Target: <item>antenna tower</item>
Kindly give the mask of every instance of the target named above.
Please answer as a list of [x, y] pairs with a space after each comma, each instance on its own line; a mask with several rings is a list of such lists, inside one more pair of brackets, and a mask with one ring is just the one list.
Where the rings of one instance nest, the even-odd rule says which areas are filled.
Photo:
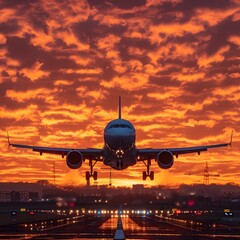
[[56, 174], [55, 161], [53, 163], [53, 177], [54, 187], [56, 184]]
[[109, 183], [109, 187], [112, 187], [112, 177], [111, 166], [110, 169], [110, 174]]
[[203, 175], [203, 184], [208, 185], [209, 185], [209, 177], [218, 177], [221, 175], [217, 174], [210, 174], [207, 160], [206, 163]]

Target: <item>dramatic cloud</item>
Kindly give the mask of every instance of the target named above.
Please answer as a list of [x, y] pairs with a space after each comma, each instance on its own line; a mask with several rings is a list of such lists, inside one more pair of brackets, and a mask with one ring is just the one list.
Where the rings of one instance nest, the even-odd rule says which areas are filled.
[[[53, 161], [56, 165], [57, 184], [85, 184], [85, 173], [89, 166], [85, 162], [80, 170], [69, 170], [63, 160], [57, 156], [47, 155], [41, 156], [28, 150], [7, 148], [6, 131], [10, 133], [11, 141], [25, 144], [74, 148], [103, 147], [103, 129], [109, 121], [117, 117], [117, 107], [118, 95], [122, 95], [123, 109], [123, 117], [133, 123], [137, 131], [137, 147], [176, 147], [220, 143], [229, 141], [231, 131], [234, 131], [234, 142], [231, 148], [212, 150], [199, 156], [193, 155], [179, 156], [171, 170], [160, 170], [154, 160], [151, 167], [156, 173], [154, 181], [145, 183], [151, 185], [162, 184], [177, 185], [183, 183], [194, 183], [201, 180], [198, 176], [186, 175], [188, 170], [203, 171], [207, 160], [211, 171], [221, 173], [221, 179], [215, 178], [210, 180], [218, 183], [237, 182], [238, 178], [240, 154], [240, 63], [239, 51], [240, 45], [240, 4], [238, 0], [104, 0], [64, 1], [50, 0], [28, 1], [0, 1], [0, 119], [1, 175], [2, 181], [35, 181], [41, 179], [52, 181]], [[123, 171], [113, 171], [113, 185], [130, 185], [134, 183], [144, 183], [140, 177], [146, 166], [142, 163]], [[95, 167], [99, 172], [98, 184], [108, 184], [109, 172], [99, 162]]]

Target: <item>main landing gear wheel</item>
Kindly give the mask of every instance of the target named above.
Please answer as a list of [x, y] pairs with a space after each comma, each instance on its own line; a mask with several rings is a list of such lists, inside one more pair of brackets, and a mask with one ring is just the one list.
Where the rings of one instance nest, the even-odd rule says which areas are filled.
[[142, 179], [145, 181], [147, 177], [147, 175], [146, 171], [143, 171]]
[[93, 175], [93, 179], [96, 180], [97, 180], [97, 171], [94, 171]]
[[96, 161], [93, 163], [91, 159], [89, 162], [90, 167], [90, 171], [86, 171], [86, 181], [89, 181], [91, 177], [95, 180], [97, 180], [97, 171], [94, 171], [93, 173], [93, 168], [97, 161]]
[[143, 171], [142, 179], [145, 181], [147, 178], [148, 177], [151, 179], [149, 180], [154, 180], [154, 173], [152, 170], [150, 173], [150, 169], [151, 161], [149, 160], [147, 160], [147, 163], [144, 161], [145, 166], [147, 167], [147, 171]]
[[154, 172], [152, 170], [150, 173], [150, 180], [154, 180]]

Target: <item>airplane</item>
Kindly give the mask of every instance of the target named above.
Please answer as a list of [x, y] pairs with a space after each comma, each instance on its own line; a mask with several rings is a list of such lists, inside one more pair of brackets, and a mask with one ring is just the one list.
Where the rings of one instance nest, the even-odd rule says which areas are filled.
[[73, 169], [77, 169], [81, 167], [83, 162], [87, 160], [89, 161], [90, 171], [86, 171], [86, 178], [87, 182], [91, 178], [97, 181], [97, 172], [92, 170], [97, 162], [101, 162], [105, 165], [117, 170], [123, 170], [140, 162], [144, 163], [147, 169], [142, 174], [142, 179], [146, 180], [149, 176], [150, 180], [154, 180], [154, 172], [150, 170], [151, 162], [155, 160], [161, 169], [168, 169], [172, 167], [174, 163], [174, 155], [177, 159], [180, 154], [196, 153], [200, 156], [200, 152], [207, 151], [208, 149], [228, 146], [231, 146], [233, 131], [229, 143], [225, 143], [201, 146], [176, 148], [145, 148], [141, 149], [136, 147], [136, 130], [131, 122], [122, 118], [121, 109], [121, 98], [119, 95], [118, 114], [118, 118], [109, 122], [104, 129], [104, 145], [102, 149], [92, 148], [81, 149], [75, 148], [58, 148], [50, 147], [34, 146], [10, 143], [9, 136], [7, 133], [9, 147], [10, 145], [11, 147], [32, 149], [33, 151], [38, 152], [42, 155], [44, 153], [61, 155], [63, 159], [66, 155], [66, 163], [69, 168]]

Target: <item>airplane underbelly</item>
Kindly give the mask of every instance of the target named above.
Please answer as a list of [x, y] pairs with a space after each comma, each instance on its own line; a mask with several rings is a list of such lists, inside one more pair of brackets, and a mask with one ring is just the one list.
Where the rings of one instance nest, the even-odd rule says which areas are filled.
[[121, 157], [117, 157], [112, 151], [107, 150], [105, 155], [104, 164], [108, 166], [110, 166], [114, 169], [118, 170], [122, 170], [127, 168], [136, 164], [135, 154], [135, 150], [133, 149], [131, 150], [129, 150], [125, 155]]

